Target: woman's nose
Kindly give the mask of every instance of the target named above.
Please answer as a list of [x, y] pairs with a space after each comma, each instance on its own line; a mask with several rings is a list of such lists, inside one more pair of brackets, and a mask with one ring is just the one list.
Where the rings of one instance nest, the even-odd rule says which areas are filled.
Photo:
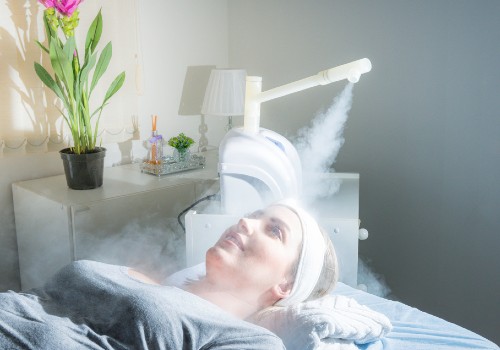
[[243, 233], [247, 235], [252, 234], [252, 232], [253, 232], [251, 219], [245, 218], [241, 218], [238, 223], [238, 226], [239, 228], [242, 232]]

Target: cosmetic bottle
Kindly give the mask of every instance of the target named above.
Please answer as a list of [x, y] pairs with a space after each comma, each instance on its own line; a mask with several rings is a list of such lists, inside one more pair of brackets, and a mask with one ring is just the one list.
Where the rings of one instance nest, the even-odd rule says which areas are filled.
[[163, 140], [162, 135], [158, 134], [156, 126], [157, 122], [157, 115], [152, 115], [152, 134], [149, 140], [150, 147], [149, 158], [148, 162], [151, 164], [161, 164], [163, 153]]

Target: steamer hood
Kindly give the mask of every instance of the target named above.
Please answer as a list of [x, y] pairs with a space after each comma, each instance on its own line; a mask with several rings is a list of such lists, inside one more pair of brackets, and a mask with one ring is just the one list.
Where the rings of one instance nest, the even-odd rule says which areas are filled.
[[258, 132], [249, 132], [242, 128], [230, 129], [221, 142], [219, 150], [219, 169], [221, 193], [221, 202], [223, 213], [241, 215], [261, 208], [281, 198], [299, 196], [302, 185], [302, 173], [300, 159], [295, 148], [285, 137], [271, 130], [259, 128]]

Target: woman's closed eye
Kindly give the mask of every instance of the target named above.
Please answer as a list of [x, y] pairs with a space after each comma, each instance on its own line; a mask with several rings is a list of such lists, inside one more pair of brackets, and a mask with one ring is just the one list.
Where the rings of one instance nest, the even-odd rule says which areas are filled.
[[283, 232], [280, 226], [276, 224], [270, 224], [269, 226], [268, 224], [267, 230], [273, 237], [274, 238], [281, 240], [283, 240]]

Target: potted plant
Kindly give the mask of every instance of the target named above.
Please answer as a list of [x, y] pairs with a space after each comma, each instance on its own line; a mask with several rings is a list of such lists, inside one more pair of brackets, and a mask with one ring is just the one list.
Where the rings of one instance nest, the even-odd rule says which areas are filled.
[[168, 145], [174, 148], [174, 159], [179, 162], [184, 162], [189, 160], [189, 147], [196, 142], [191, 138], [187, 136], [183, 133], [181, 133], [177, 136], [173, 137], [168, 140]]
[[122, 87], [125, 79], [125, 72], [120, 73], [113, 81], [109, 87], [100, 105], [95, 108], [91, 107], [90, 100], [96, 86], [108, 67], [112, 54], [112, 46], [110, 41], [103, 49], [100, 55], [96, 49], [101, 37], [103, 22], [100, 10], [90, 26], [87, 33], [83, 56], [81, 56], [76, 44], [74, 33], [79, 21], [78, 5], [84, 0], [37, 0], [46, 7], [43, 17], [48, 46], [36, 41], [42, 50], [47, 53], [53, 73], [53, 77], [41, 64], [35, 62], [34, 66], [36, 73], [43, 83], [53, 91], [63, 104], [60, 110], [68, 126], [72, 136], [73, 146], [59, 151], [63, 160], [68, 186], [74, 189], [89, 189], [102, 186], [102, 182], [105, 148], [96, 146], [99, 122], [104, 107], [112, 96]]

